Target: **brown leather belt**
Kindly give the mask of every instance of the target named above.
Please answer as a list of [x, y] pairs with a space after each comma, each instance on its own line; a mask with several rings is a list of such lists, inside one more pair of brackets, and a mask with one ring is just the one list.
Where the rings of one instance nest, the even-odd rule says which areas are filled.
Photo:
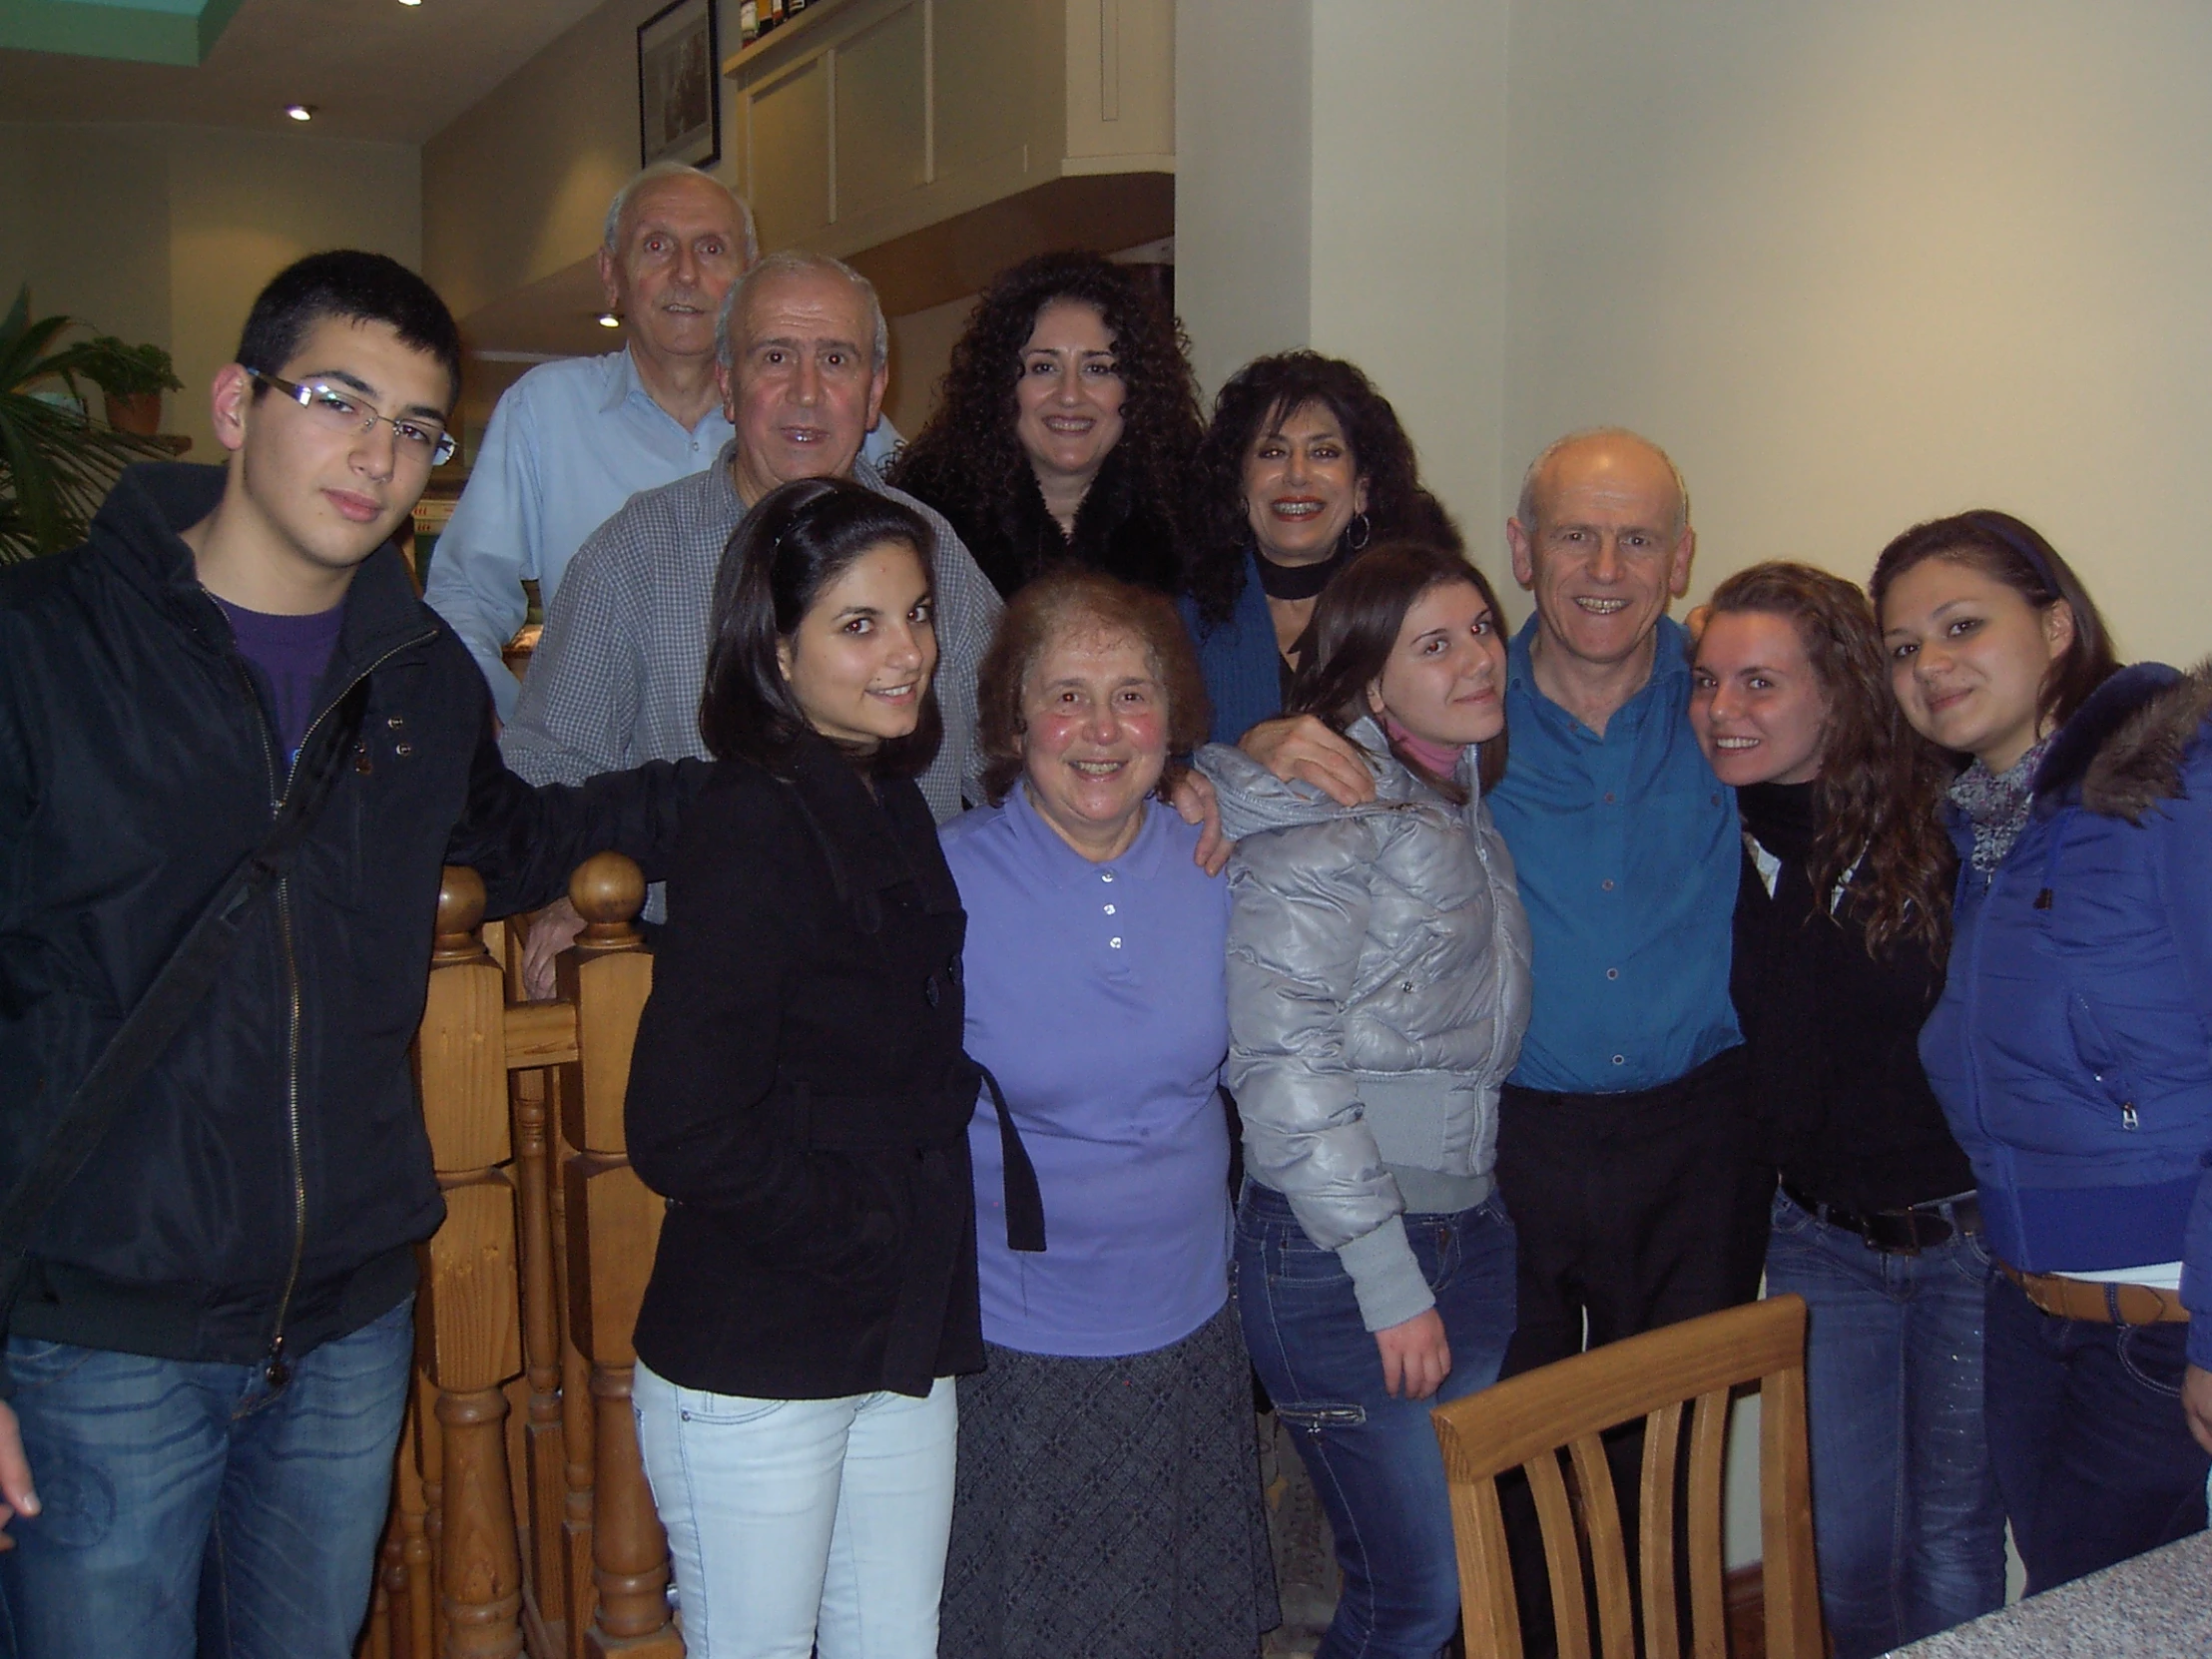
[[2052, 1317], [2109, 1325], [2134, 1326], [2189, 1322], [2190, 1314], [2176, 1293], [2138, 1285], [2091, 1282], [2054, 1275], [2028, 1274], [1999, 1261], [1998, 1268], [2038, 1310]]

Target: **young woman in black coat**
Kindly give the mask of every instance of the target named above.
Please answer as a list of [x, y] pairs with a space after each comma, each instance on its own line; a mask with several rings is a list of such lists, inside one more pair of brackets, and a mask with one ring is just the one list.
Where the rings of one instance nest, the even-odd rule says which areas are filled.
[[636, 1401], [645, 1465], [670, 1542], [689, 1651], [695, 1656], [819, 1652], [823, 1659], [931, 1659], [954, 1479], [955, 1408], [950, 1377], [982, 1366], [967, 1125], [977, 1077], [962, 1055], [962, 910], [915, 776], [937, 743], [928, 527], [910, 510], [851, 483], [820, 480], [788, 484], [764, 497], [735, 532], [717, 578], [700, 730], [721, 767], [685, 818], [626, 1103], [630, 1157], [641, 1179], [670, 1202], [637, 1329]]

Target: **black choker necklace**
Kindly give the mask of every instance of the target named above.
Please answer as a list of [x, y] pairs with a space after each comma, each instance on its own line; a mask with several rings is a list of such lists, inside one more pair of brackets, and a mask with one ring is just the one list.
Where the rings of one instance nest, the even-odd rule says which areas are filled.
[[1334, 576], [1350, 559], [1353, 551], [1341, 539], [1338, 546], [1325, 560], [1305, 565], [1287, 565], [1276, 562], [1255, 547], [1254, 558], [1264, 593], [1270, 599], [1292, 602], [1310, 600], [1318, 597]]

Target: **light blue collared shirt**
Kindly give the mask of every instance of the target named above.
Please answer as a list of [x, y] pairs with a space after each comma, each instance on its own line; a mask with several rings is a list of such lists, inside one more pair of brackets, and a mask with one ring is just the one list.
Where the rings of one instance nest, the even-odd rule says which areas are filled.
[[[483, 669], [502, 721], [512, 719], [519, 685], [500, 655], [528, 613], [521, 581], [535, 579], [548, 612], [570, 559], [587, 538], [639, 491], [673, 482], [709, 466], [734, 434], [719, 405], [688, 429], [656, 403], [641, 382], [628, 348], [601, 356], [567, 359], [535, 366], [501, 397], [490, 419], [462, 496], [435, 547], [426, 584], [426, 601], [451, 625]], [[883, 419], [865, 442], [861, 453], [878, 462], [899, 442], [895, 430]]]
[[1528, 650], [1539, 622], [1533, 616], [1509, 645], [1506, 703], [1509, 750], [1506, 774], [1487, 804], [1513, 855], [1533, 938], [1531, 1017], [1512, 1082], [1533, 1089], [1577, 1094], [1641, 1090], [1672, 1081], [1742, 1041], [1729, 991], [1733, 915], [1742, 855], [1733, 792], [1718, 782], [1698, 747], [1686, 716], [1691, 684], [1682, 627], [1662, 617], [1651, 680], [1596, 733], [1543, 694], [1535, 684]]

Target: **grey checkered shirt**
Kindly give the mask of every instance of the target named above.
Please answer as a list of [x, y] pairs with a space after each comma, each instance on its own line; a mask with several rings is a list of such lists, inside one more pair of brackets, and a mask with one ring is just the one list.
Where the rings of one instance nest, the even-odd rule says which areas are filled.
[[[563, 577], [500, 746], [510, 768], [531, 783], [569, 783], [654, 760], [705, 756], [697, 721], [706, 660], [713, 583], [723, 550], [745, 511], [731, 479], [732, 442], [708, 469], [636, 495], [583, 543]], [[939, 662], [934, 682], [945, 734], [937, 757], [917, 782], [940, 823], [960, 813], [962, 790], [977, 801], [976, 674], [1003, 606], [991, 584], [941, 515], [889, 485], [864, 457], [854, 462], [852, 479], [919, 512], [932, 529]]]

